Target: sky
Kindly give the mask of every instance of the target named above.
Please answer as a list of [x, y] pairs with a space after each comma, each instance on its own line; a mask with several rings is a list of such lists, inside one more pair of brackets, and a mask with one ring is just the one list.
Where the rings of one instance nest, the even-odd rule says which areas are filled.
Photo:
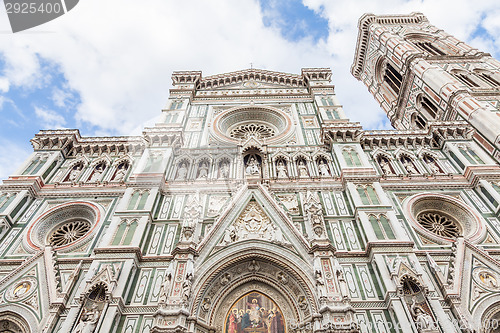
[[143, 1], [121, 0], [81, 0], [75, 8], [57, 19], [24, 32], [12, 34], [3, 2], [0, 6], [0, 180], [12, 175], [33, 151], [29, 141], [40, 129], [78, 128], [83, 136], [138, 135], [143, 127], [152, 125], [166, 105], [172, 72], [178, 70], [201, 70], [204, 76], [240, 70], [251, 67], [299, 74], [302, 67], [330, 67], [333, 72], [332, 80], [345, 112], [352, 121], [359, 121], [365, 129], [388, 129], [391, 125], [364, 85], [349, 74], [356, 44], [358, 19], [365, 13], [394, 14], [424, 13], [433, 24], [467, 43], [500, 59], [500, 2], [496, 0], [326, 0], [153, 0]]

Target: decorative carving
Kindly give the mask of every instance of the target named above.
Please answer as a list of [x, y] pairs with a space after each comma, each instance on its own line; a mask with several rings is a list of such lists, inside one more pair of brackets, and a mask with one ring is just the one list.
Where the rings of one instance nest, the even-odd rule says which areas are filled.
[[389, 160], [385, 157], [383, 156], [379, 156], [378, 161], [379, 164], [383, 173], [386, 175], [393, 175], [394, 173], [392, 169], [392, 167]]
[[66, 180], [73, 183], [75, 182], [82, 171], [83, 169], [83, 163], [76, 163], [72, 168], [69, 174], [68, 175]]
[[249, 239], [263, 239], [274, 242], [279, 243], [279, 244], [284, 242], [283, 233], [281, 229], [273, 223], [260, 207], [255, 200], [250, 201], [245, 209], [234, 223], [226, 229], [222, 242], [222, 245], [230, 244], [239, 241]]
[[186, 205], [184, 212], [184, 218], [182, 228], [182, 237], [184, 241], [191, 241], [195, 231], [197, 225], [202, 222], [202, 207], [199, 193], [194, 194], [196, 195], [191, 196]]
[[277, 195], [277, 196], [281, 202], [290, 213], [290, 214], [294, 215], [299, 214], [299, 206], [296, 194], [284, 194], [280, 195]]
[[322, 274], [320, 270], [317, 270], [315, 273], [315, 282], [317, 295], [320, 300], [322, 300], [326, 299], [327, 296], [325, 282], [322, 276]]
[[325, 237], [324, 220], [321, 204], [318, 197], [316, 193], [308, 191], [306, 195], [306, 201], [304, 205], [306, 213], [306, 217], [310, 224], [315, 238], [321, 238]]
[[207, 216], [211, 217], [215, 217], [219, 215], [223, 208], [229, 197], [227, 196], [210, 196], [208, 205]]
[[408, 174], [412, 175], [413, 174], [417, 174], [419, 173], [415, 166], [410, 158], [406, 156], [402, 156], [401, 159], [401, 161], [404, 167]]
[[430, 170], [432, 174], [439, 174], [443, 173], [441, 169], [438, 165], [436, 160], [432, 157], [428, 155], [424, 155], [423, 159], [426, 164]]
[[112, 180], [115, 181], [120, 182], [124, 180], [129, 167], [129, 165], [127, 162], [123, 162], [119, 164], [116, 170], [116, 172]]
[[208, 164], [206, 161], [202, 161], [199, 166], [198, 173], [198, 179], [206, 179], [208, 176], [208, 170], [209, 172]]

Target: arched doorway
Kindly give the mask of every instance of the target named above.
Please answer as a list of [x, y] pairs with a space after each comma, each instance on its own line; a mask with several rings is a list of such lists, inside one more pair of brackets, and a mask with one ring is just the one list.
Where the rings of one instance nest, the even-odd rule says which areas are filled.
[[0, 313], [0, 333], [30, 333], [29, 325], [23, 318], [12, 312], [9, 311]]
[[[306, 272], [308, 264], [298, 261], [290, 260], [290, 256], [286, 258], [270, 251], [262, 251], [255, 248], [267, 243], [253, 240], [254, 249], [250, 252], [243, 242], [232, 247], [232, 255], [224, 255], [224, 250], [218, 254], [223, 257], [216, 267], [212, 266], [208, 268], [200, 267], [199, 271], [202, 277], [196, 284], [194, 292], [195, 296], [192, 311], [198, 325], [205, 328], [209, 327], [217, 333], [234, 333], [265, 332], [284, 333], [290, 327], [297, 323], [312, 322], [313, 314], [317, 312], [318, 303], [314, 295], [313, 277]], [[254, 311], [252, 318], [248, 318], [252, 325], [242, 329], [243, 314], [248, 310], [253, 311], [252, 305], [253, 299], [257, 299], [259, 309], [264, 308], [259, 315]], [[235, 253], [237, 247], [246, 248], [245, 253]], [[235, 309], [238, 313], [237, 318], [230, 318]], [[212, 258], [207, 265], [214, 261], [219, 258]]]

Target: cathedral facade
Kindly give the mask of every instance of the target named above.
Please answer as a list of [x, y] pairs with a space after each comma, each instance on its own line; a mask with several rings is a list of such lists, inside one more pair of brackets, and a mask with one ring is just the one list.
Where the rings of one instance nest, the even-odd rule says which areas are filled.
[[303, 332], [477, 332], [499, 332], [500, 308], [500, 106], [500, 62], [432, 26], [421, 13], [398, 16], [364, 15], [359, 22], [359, 34], [351, 73], [366, 85], [388, 116], [396, 130], [364, 130], [359, 123], [349, 120], [336, 96], [329, 68], [304, 68], [299, 75], [254, 69], [204, 77], [199, 71], [173, 72], [170, 96], [160, 120], [137, 137], [81, 137], [78, 130], [41, 130], [31, 141], [35, 152], [0, 188], [0, 329], [6, 332], [124, 332], [282, 333]]

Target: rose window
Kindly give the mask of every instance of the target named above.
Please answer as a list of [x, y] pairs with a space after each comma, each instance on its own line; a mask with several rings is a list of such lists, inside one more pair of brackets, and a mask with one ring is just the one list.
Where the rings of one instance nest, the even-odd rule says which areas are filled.
[[91, 229], [91, 225], [88, 221], [80, 220], [73, 220], [65, 223], [57, 227], [50, 235], [48, 239], [49, 243], [53, 246], [57, 247], [66, 245], [72, 243], [76, 241], [85, 235]]
[[417, 218], [417, 222], [425, 228], [436, 235], [448, 238], [457, 238], [460, 234], [460, 229], [456, 222], [455, 222], [446, 216], [440, 214], [434, 213], [421, 213]]
[[246, 139], [251, 137], [260, 138], [269, 138], [275, 136], [275, 130], [268, 126], [264, 124], [259, 124], [251, 123], [249, 124], [244, 124], [232, 129], [229, 134], [230, 138], [242, 139]]

